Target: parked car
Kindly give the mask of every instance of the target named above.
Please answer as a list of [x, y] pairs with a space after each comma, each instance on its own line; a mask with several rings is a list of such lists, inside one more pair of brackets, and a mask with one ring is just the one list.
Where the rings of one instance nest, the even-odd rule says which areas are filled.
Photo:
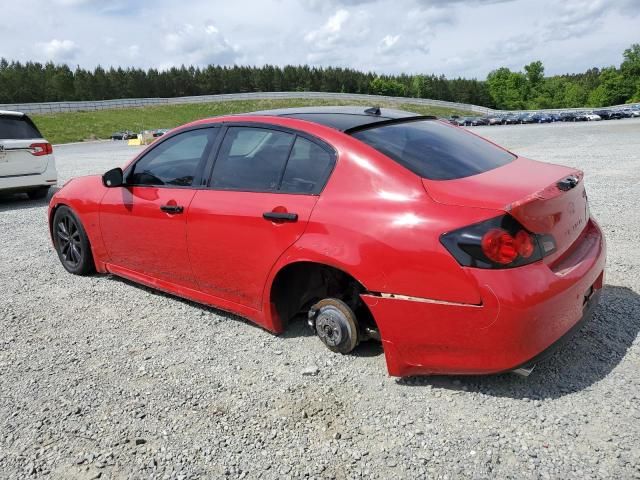
[[552, 122], [552, 118], [547, 114], [541, 113], [538, 113], [531, 115], [532, 123], [550, 123]]
[[525, 373], [555, 345], [575, 332], [597, 304], [603, 284], [605, 249], [602, 231], [589, 215], [582, 171], [520, 157], [475, 135], [437, 120], [403, 111], [354, 107], [307, 107], [205, 119], [178, 128], [154, 142], [123, 169], [71, 180], [51, 198], [49, 216], [53, 244], [64, 268], [72, 273], [106, 272], [247, 317], [268, 330], [279, 334], [293, 319], [303, 317], [325, 345], [334, 352], [348, 353], [365, 339], [381, 339], [390, 375], [403, 376], [421, 374], [480, 374], [514, 370]]
[[153, 137], [158, 137], [162, 136], [171, 130], [169, 129], [157, 129], [153, 131]]
[[621, 116], [619, 117], [621, 118], [630, 118], [634, 116], [634, 111], [630, 108], [621, 108], [623, 109], [618, 109], [614, 111]]
[[559, 113], [551, 113], [547, 115], [550, 117], [550, 118], [552, 122], [557, 122], [562, 121], [561, 114]]
[[499, 125], [503, 124], [504, 120], [504, 116], [500, 115], [495, 115], [487, 117], [488, 125]]
[[516, 124], [520, 123], [519, 119], [519, 115], [513, 114], [509, 114], [504, 116], [503, 120], [503, 124], [505, 125]]
[[593, 111], [592, 114], [599, 116], [601, 120], [606, 120], [619, 119], [623, 118], [623, 115], [617, 110], [608, 110], [604, 109], [606, 110], [601, 110]]
[[28, 116], [23, 113], [10, 111], [0, 111], [0, 193], [25, 193], [32, 199], [38, 199], [46, 197], [51, 186], [57, 184], [57, 173], [52, 145], [44, 138], [36, 126]]
[[489, 121], [487, 117], [473, 117], [471, 124], [473, 126], [484, 126], [489, 125]]
[[585, 112], [578, 112], [574, 113], [574, 121], [589, 121], [588, 114]]
[[129, 130], [125, 130], [123, 131], [113, 132], [110, 138], [113, 140], [128, 140], [133, 138], [137, 138], [137, 133], [133, 132]]
[[529, 113], [520, 113], [517, 118], [519, 123], [521, 124], [534, 123], [533, 115]]
[[588, 112], [590, 113], [586, 113], [585, 115], [588, 121], [599, 121], [603, 119], [597, 114], [593, 112]]
[[574, 112], [562, 112], [560, 115], [560, 121], [565, 122], [575, 122], [576, 120], [576, 113]]

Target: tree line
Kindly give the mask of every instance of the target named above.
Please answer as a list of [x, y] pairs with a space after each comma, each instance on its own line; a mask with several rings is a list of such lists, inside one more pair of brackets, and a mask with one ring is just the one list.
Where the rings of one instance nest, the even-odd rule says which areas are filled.
[[603, 106], [640, 100], [640, 44], [634, 44], [623, 53], [624, 59], [620, 67], [593, 68], [584, 73], [544, 77], [544, 65], [539, 60], [526, 65], [523, 72], [515, 72], [503, 67], [491, 72], [485, 81], [460, 78], [448, 79], [441, 75], [382, 75], [345, 68], [298, 66], [227, 66], [211, 65], [206, 67], [182, 66], [165, 70], [130, 68], [104, 68], [99, 66], [91, 70], [78, 67], [73, 70], [64, 64], [10, 61], [0, 58], [0, 103], [14, 103], [152, 97], [168, 97], [251, 92], [302, 91], [357, 93], [433, 99], [475, 104], [495, 108], [511, 109]]

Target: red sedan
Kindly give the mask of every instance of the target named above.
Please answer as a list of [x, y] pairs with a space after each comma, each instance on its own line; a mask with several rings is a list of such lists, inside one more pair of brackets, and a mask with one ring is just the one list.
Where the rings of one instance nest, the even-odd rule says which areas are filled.
[[354, 107], [330, 107], [278, 110], [197, 121], [171, 131], [138, 155], [126, 168], [72, 180], [52, 197], [49, 214], [51, 235], [62, 265], [71, 273], [107, 272], [189, 299], [238, 314], [277, 334], [294, 318], [303, 316], [329, 349], [346, 354], [366, 339], [381, 339], [390, 375], [439, 374], [482, 374], [515, 370], [527, 372], [582, 324], [597, 303], [603, 284], [605, 246], [602, 232], [590, 214], [581, 171], [520, 157], [459, 127], [406, 112]]

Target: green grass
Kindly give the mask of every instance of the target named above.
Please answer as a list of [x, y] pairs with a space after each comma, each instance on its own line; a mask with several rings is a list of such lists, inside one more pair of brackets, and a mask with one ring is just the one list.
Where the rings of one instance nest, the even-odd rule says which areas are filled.
[[[354, 105], [371, 106], [371, 103], [356, 101], [339, 102], [335, 100], [305, 99], [250, 100], [178, 105], [170, 105], [123, 109], [32, 115], [33, 119], [45, 138], [54, 144], [74, 142], [92, 139], [107, 139], [115, 131], [125, 130], [140, 131], [145, 129], [171, 128], [194, 120], [227, 114], [240, 113], [267, 109], [306, 106], [339, 105]], [[435, 115], [439, 117], [447, 117], [454, 114], [465, 116], [473, 113], [454, 109], [408, 104], [394, 104], [379, 102], [380, 106], [412, 111], [424, 115]]]

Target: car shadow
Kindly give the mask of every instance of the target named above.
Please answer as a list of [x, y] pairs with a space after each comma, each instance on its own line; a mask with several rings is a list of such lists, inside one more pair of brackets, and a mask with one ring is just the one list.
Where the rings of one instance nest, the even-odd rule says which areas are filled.
[[[187, 299], [146, 286], [115, 275], [107, 275], [108, 279], [125, 284], [129, 286], [137, 288], [151, 294], [168, 298], [182, 303], [198, 310], [212, 313], [222, 316], [226, 319], [238, 321], [266, 332], [271, 333], [259, 325], [241, 316], [213, 307], [191, 301]], [[289, 322], [284, 331], [280, 336], [284, 339], [293, 339], [301, 337], [312, 337], [316, 335], [307, 325], [305, 316], [297, 316]], [[361, 357], [372, 357], [384, 354], [381, 343], [376, 341], [366, 341], [359, 344], [350, 355]]]
[[0, 193], [0, 212], [45, 207], [49, 204], [51, 197], [60, 189], [57, 187], [52, 187], [45, 198], [33, 200], [28, 197], [26, 193]]
[[[261, 330], [268, 331], [259, 325], [243, 317], [227, 311], [189, 300], [182, 297], [153, 288], [112, 274], [106, 274], [106, 278], [112, 281], [119, 282], [157, 296], [168, 298], [184, 304], [203, 312], [212, 313], [226, 318], [226, 319], [238, 321]], [[103, 274], [93, 274], [97, 276], [103, 276]]]
[[[307, 319], [305, 315], [298, 315], [289, 322], [281, 338], [292, 339], [300, 337], [315, 337], [316, 335], [314, 331], [307, 325]], [[351, 356], [362, 357], [374, 357], [384, 354], [382, 344], [378, 341], [371, 340], [360, 342], [350, 354]]]
[[529, 377], [524, 378], [512, 373], [486, 376], [435, 376], [409, 377], [396, 380], [397, 384], [409, 386], [425, 386], [482, 393], [486, 395], [519, 399], [533, 399], [556, 398], [582, 390], [591, 386], [609, 375], [624, 358], [640, 331], [640, 295], [626, 287], [605, 285], [599, 306], [594, 311], [593, 316], [571, 340], [549, 358], [537, 365]]

